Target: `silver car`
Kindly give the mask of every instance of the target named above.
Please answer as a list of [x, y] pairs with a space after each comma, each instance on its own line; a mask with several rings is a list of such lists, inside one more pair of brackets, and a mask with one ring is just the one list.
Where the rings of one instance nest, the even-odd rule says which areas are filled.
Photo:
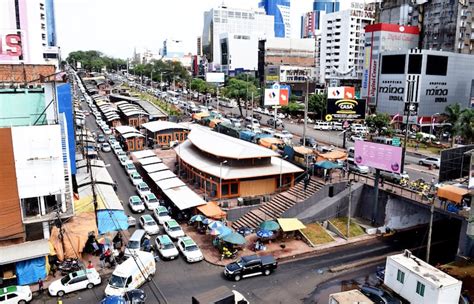
[[433, 166], [438, 169], [440, 166], [440, 159], [435, 157], [428, 157], [419, 160], [418, 164], [424, 166]]

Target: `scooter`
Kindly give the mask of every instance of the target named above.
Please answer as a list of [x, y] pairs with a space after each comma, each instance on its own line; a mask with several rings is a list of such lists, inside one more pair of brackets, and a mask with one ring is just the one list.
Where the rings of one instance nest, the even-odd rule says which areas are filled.
[[62, 262], [58, 264], [58, 269], [63, 276], [68, 274], [72, 272], [80, 270], [81, 268], [77, 259], [67, 259]]

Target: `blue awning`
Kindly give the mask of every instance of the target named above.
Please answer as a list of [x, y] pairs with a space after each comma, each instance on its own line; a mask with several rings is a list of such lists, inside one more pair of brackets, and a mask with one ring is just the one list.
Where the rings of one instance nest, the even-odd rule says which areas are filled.
[[104, 234], [108, 232], [124, 230], [128, 229], [127, 215], [125, 214], [124, 210], [116, 210], [105, 209], [101, 210], [98, 210], [97, 214], [98, 226], [98, 230], [99, 234]]

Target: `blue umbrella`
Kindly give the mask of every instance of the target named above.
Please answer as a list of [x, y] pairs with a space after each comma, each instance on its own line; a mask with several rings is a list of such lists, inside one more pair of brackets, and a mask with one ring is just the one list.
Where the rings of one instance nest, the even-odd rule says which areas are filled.
[[216, 230], [218, 231], [218, 236], [221, 238], [234, 232], [229, 228], [225, 226], [221, 226], [215, 229]]
[[210, 224], [213, 220], [208, 218], [206, 218], [201, 222], [205, 225], [206, 225]]
[[224, 226], [224, 224], [222, 222], [218, 221], [214, 221], [210, 223], [209, 223], [208, 227], [210, 228], [208, 229], [213, 229]]
[[280, 225], [275, 221], [271, 220], [269, 220], [262, 222], [260, 225], [260, 229], [268, 230], [272, 231], [276, 231], [276, 230], [280, 229]]
[[205, 216], [198, 214], [199, 215], [195, 215], [190, 218], [190, 222], [202, 222], [206, 219], [208, 219]]
[[273, 236], [273, 232], [269, 230], [261, 229], [257, 231], [256, 235], [261, 238], [268, 238], [272, 236]]
[[222, 238], [222, 240], [228, 243], [236, 245], [242, 245], [246, 243], [246, 239], [241, 235], [239, 233], [233, 232], [233, 233], [226, 235]]

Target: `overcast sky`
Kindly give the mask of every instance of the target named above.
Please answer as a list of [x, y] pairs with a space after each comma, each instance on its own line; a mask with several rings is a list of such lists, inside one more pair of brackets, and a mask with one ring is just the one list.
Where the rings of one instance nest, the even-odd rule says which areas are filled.
[[[133, 56], [133, 47], [137, 47], [137, 51], [145, 47], [157, 52], [162, 45], [163, 40], [169, 37], [183, 40], [187, 52], [196, 53], [196, 38], [202, 34], [203, 18], [203, 12], [222, 4], [223, 0], [55, 0], [56, 25], [58, 34], [58, 42], [64, 56], [71, 51], [78, 50], [98, 50], [112, 56], [124, 58]], [[300, 31], [300, 16], [305, 12], [311, 10], [313, 0], [291, 0], [292, 26], [292, 37], [299, 37]], [[237, 7], [246, 8], [258, 6], [258, 0], [226, 0], [225, 4], [230, 7]]]

